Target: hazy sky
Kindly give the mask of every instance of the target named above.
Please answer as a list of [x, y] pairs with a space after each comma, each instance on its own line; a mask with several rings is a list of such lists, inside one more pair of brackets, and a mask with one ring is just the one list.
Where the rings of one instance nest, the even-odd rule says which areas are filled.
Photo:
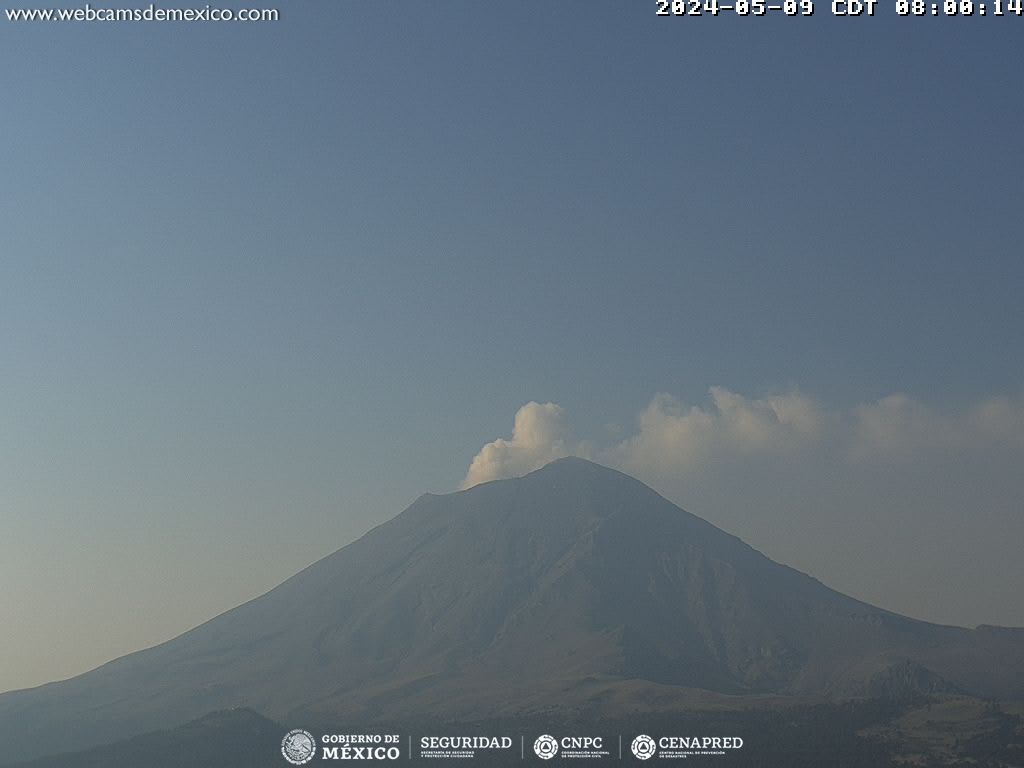
[[[399, 511], [421, 492], [455, 490], [482, 445], [503, 436], [480, 476], [516, 473], [546, 456], [577, 451], [630, 470], [685, 507], [850, 594], [933, 621], [1024, 624], [1020, 543], [1024, 536], [1024, 355], [1022, 19], [899, 19], [888, 5], [873, 19], [833, 19], [822, 2], [815, 18], [655, 18], [653, 2], [281, 2], [279, 24], [0, 24], [0, 690], [61, 678], [174, 635], [261, 592]], [[558, 405], [527, 407], [516, 444], [512, 417], [529, 401]]]

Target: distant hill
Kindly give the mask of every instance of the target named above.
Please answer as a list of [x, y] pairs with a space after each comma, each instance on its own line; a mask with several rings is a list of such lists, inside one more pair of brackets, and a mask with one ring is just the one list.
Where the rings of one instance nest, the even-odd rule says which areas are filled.
[[987, 627], [971, 630], [912, 620], [842, 595], [804, 574], [772, 561], [746, 544], [672, 504], [634, 478], [580, 459], [563, 459], [520, 479], [492, 482], [456, 494], [421, 497], [404, 512], [262, 596], [162, 645], [127, 656], [68, 681], [0, 695], [0, 763], [82, 748], [186, 722], [212, 710], [246, 706], [278, 720], [366, 723], [414, 718], [423, 713], [455, 719], [579, 712], [602, 718], [644, 709], [665, 711], [728, 697], [840, 696], [956, 692], [989, 697], [1024, 697], [1024, 630]]
[[143, 766], [150, 768], [269, 768], [285, 764], [280, 753], [281, 740], [286, 729], [250, 710], [238, 709], [211, 713], [177, 728], [135, 736], [129, 739], [71, 754], [52, 755], [23, 764], [18, 768], [109, 768], [113, 766]]

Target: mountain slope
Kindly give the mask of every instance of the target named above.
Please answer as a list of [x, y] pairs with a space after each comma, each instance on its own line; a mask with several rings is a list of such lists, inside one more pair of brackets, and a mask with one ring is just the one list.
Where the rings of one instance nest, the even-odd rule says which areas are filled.
[[565, 459], [520, 479], [490, 483], [454, 495], [421, 497], [403, 513], [262, 596], [160, 646], [119, 659], [73, 680], [0, 696], [0, 743], [16, 743], [0, 760], [28, 759], [39, 742], [63, 751], [182, 723], [211, 710], [246, 706], [277, 719], [302, 714], [325, 721], [341, 717], [360, 723], [429, 713], [459, 718], [593, 704], [595, 699], [662, 697], [669, 704], [686, 689], [699, 688], [727, 694], [865, 694], [910, 660], [929, 685], [1000, 697], [1024, 692], [1024, 638], [1019, 630], [966, 630], [910, 620], [843, 596], [805, 575], [770, 560], [732, 536], [687, 513], [629, 476], [577, 459]]
[[145, 766], [149, 768], [254, 768], [276, 768], [284, 764], [280, 752], [281, 739], [286, 730], [283, 726], [267, 719], [250, 710], [238, 709], [212, 713], [173, 729], [143, 734], [111, 744], [91, 748], [82, 752], [58, 754], [21, 764], [17, 768], [108, 768], [112, 766]]

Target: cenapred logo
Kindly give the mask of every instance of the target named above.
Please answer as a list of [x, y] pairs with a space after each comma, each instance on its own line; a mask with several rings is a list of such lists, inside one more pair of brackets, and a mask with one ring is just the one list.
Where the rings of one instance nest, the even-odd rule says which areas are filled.
[[634, 738], [631, 744], [631, 750], [635, 757], [641, 760], [646, 760], [654, 756], [657, 750], [657, 746], [655, 740], [651, 737], [645, 734], [641, 734]]
[[316, 750], [315, 741], [311, 733], [302, 729], [294, 729], [286, 734], [282, 742], [281, 750], [284, 757], [288, 762], [294, 765], [303, 765], [314, 758]]
[[557, 740], [551, 735], [546, 734], [537, 738], [534, 744], [534, 750], [536, 755], [542, 759], [547, 760], [556, 756], [559, 748]]

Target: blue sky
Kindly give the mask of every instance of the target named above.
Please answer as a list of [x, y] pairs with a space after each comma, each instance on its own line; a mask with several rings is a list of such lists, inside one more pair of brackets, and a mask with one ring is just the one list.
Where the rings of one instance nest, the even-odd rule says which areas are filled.
[[[659, 392], [704, 408], [712, 385], [752, 398], [799, 391], [838, 414], [901, 392], [953, 420], [991, 398], [1021, 396], [1023, 143], [1019, 17], [901, 19], [886, 5], [875, 19], [833, 19], [821, 3], [814, 18], [656, 19], [653, 3], [330, 3], [281, 0], [282, 22], [260, 25], [0, 24], [0, 469], [1, 689], [62, 677], [172, 635], [259, 593], [404, 507], [421, 492], [454, 490], [481, 445], [511, 431], [513, 414], [528, 401], [559, 403], [578, 438], [613, 449]], [[815, 566], [815, 536], [784, 547], [767, 530], [787, 523], [785, 497], [758, 520], [715, 508], [714, 498], [728, 498], [730, 510], [758, 504], [759, 488], [715, 494], [707, 479], [694, 496], [666, 470], [638, 468], [670, 497], [795, 565]], [[1006, 471], [984, 509], [1008, 524], [1022, 516], [1020, 488]], [[876, 599], [885, 589], [851, 568], [817, 576], [862, 597]], [[994, 568], [956, 596], [967, 607], [1005, 574]], [[971, 624], [977, 616], [937, 601], [923, 617]], [[985, 604], [992, 621], [1024, 623], [1024, 605]], [[975, 557], [1006, 536], [995, 524], [967, 550]], [[815, 503], [840, 510], [850, 495], [814, 493]], [[906, 550], [878, 556], [895, 574]], [[969, 521], [970, 511], [950, 506], [942, 518]], [[890, 607], [914, 612], [910, 591]], [[846, 530], [823, 515], [822, 535]], [[930, 583], [924, 568], [912, 588]]]

